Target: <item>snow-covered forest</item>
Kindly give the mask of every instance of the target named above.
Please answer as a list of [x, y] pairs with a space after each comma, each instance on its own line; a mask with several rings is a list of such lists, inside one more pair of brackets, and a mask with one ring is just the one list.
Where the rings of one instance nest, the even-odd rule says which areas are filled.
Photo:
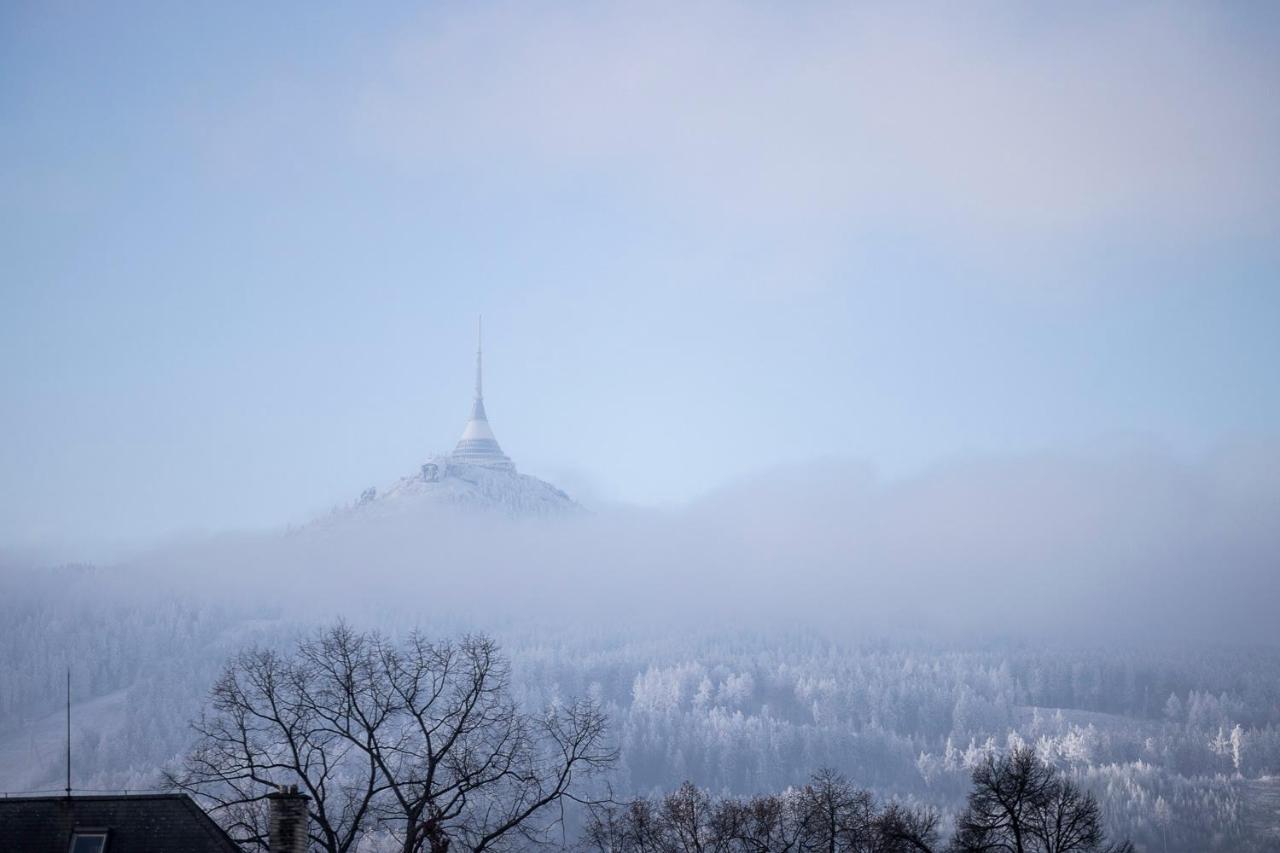
[[[989, 753], [1025, 744], [1098, 796], [1109, 832], [1148, 850], [1266, 850], [1276, 845], [1274, 810], [1280, 783], [1280, 651], [1262, 646], [1151, 648], [1009, 640], [942, 644], [925, 641], [834, 641], [799, 625], [791, 629], [709, 626], [674, 632], [633, 626], [613, 633], [540, 619], [508, 616], [489, 627], [511, 660], [517, 697], [529, 708], [574, 696], [594, 696], [606, 709], [621, 756], [609, 779], [620, 794], [648, 795], [671, 790], [686, 780], [715, 794], [754, 794], [801, 785], [817, 768], [830, 767], [882, 797], [936, 808], [949, 820], [964, 799], [970, 771]], [[320, 624], [288, 608], [244, 599], [213, 601], [171, 589], [139, 589], [119, 585], [108, 568], [64, 566], [42, 572], [43, 583], [15, 585], [9, 576], [0, 610], [0, 766], [8, 790], [57, 789], [62, 777], [61, 711], [66, 667], [73, 673], [73, 782], [77, 789], [152, 789], [190, 746], [193, 720], [227, 656], [249, 645], [282, 646]], [[420, 625], [447, 637], [465, 625], [441, 618]], [[403, 632], [416, 622], [400, 613], [378, 627]]]
[[[192, 537], [137, 552], [108, 564], [45, 564], [11, 555], [0, 577], [0, 791], [60, 788], [65, 672], [73, 677], [73, 786], [83, 790], [153, 789], [193, 749], [193, 729], [227, 660], [250, 647], [282, 649], [337, 620], [397, 637], [414, 630], [442, 639], [477, 631], [495, 638], [510, 663], [513, 697], [528, 712], [584, 696], [600, 704], [619, 755], [603, 783], [619, 797], [660, 797], [687, 782], [715, 797], [782, 792], [829, 768], [883, 801], [934, 810], [948, 827], [964, 802], [973, 770], [988, 757], [1025, 746], [1097, 797], [1109, 837], [1131, 839], [1142, 851], [1268, 850], [1280, 843], [1280, 653], [1274, 634], [1276, 528], [1271, 523], [1272, 492], [1224, 461], [1196, 468], [1142, 456], [977, 462], [892, 484], [834, 466], [783, 471], [720, 491], [679, 512], [617, 510], [517, 517], [418, 501], [370, 514], [361, 502], [291, 531]], [[1211, 578], [1201, 566], [1219, 560]]]

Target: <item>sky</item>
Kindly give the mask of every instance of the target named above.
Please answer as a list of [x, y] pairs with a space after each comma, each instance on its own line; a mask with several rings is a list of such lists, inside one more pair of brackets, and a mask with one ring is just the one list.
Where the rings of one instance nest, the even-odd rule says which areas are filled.
[[407, 473], [457, 440], [469, 410], [476, 316], [484, 314], [487, 411], [499, 440], [522, 471], [548, 478], [595, 505], [684, 506], [728, 484], [824, 459], [852, 460], [894, 481], [964, 459], [1122, 446], [1193, 460], [1280, 437], [1280, 26], [1275, 4], [704, 4], [442, 3], [433, 5], [12, 3], [0, 12], [0, 547], [165, 538], [184, 531], [265, 528], [298, 521]]

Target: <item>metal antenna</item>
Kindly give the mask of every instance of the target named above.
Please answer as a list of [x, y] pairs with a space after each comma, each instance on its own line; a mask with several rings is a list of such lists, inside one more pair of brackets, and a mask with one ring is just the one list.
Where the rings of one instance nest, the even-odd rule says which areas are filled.
[[478, 316], [477, 327], [476, 377], [475, 384], [475, 395], [476, 399], [482, 399], [483, 395], [482, 386], [482, 316]]
[[66, 790], [66, 796], [71, 797], [71, 675], [70, 668], [68, 665], [66, 676]]

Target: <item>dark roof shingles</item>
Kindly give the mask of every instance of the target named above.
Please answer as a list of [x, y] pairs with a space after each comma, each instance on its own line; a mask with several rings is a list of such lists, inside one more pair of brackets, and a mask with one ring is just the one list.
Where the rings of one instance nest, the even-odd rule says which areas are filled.
[[72, 831], [77, 828], [106, 828], [110, 830], [108, 849], [111, 853], [240, 853], [240, 849], [188, 796], [179, 794], [146, 795], [0, 798], [0, 851], [19, 850], [30, 853], [67, 853]]

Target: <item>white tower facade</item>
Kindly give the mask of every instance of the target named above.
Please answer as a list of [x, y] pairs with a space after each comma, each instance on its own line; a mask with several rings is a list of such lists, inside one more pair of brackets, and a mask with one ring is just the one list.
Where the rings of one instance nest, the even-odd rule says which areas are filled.
[[475, 393], [471, 414], [461, 437], [450, 457], [455, 462], [509, 471], [515, 471], [514, 463], [502, 451], [488, 422], [483, 400], [482, 379], [482, 328], [478, 323], [476, 362]]

